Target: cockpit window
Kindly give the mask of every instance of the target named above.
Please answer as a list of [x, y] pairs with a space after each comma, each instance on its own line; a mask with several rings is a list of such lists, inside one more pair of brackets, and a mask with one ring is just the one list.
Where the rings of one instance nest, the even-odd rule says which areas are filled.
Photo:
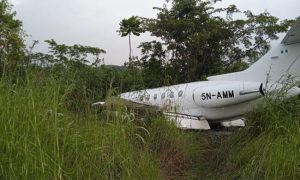
[[183, 91], [181, 89], [178, 93], [178, 97], [182, 97], [183, 93]]
[[154, 94], [154, 97], [153, 97], [155, 101], [157, 98], [157, 94]]
[[161, 98], [162, 99], [166, 98], [165, 97], [165, 93], [162, 93]]

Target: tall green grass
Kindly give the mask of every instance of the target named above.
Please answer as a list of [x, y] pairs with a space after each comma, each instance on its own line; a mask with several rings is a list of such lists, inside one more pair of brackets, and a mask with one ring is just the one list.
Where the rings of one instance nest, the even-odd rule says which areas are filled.
[[138, 118], [120, 101], [116, 101], [113, 106], [106, 107], [100, 112], [92, 108], [84, 86], [82, 87], [72, 81], [72, 74], [67, 76], [54, 74], [50, 72], [42, 72], [29, 71], [24, 78], [12, 81], [8, 78], [1, 78], [0, 86], [0, 179], [7, 179], [200, 179], [300, 179], [300, 103], [297, 98], [282, 102], [268, 99], [253, 112], [247, 115], [247, 126], [237, 131], [231, 136], [222, 137], [205, 132], [180, 130], [159, 114], [150, 115], [144, 114], [142, 119]]
[[222, 168], [227, 169], [227, 170], [223, 175], [229, 179], [300, 179], [300, 102], [297, 98], [287, 101], [275, 101], [266, 99], [265, 103], [261, 105], [253, 112], [248, 115], [247, 126], [235, 134], [230, 139], [228, 143], [223, 146], [221, 152], [223, 160]]
[[199, 142], [196, 134], [186, 133], [176, 128], [159, 115], [145, 118], [147, 120], [138, 120], [121, 104], [100, 114], [88, 107], [83, 112], [70, 110], [68, 102], [72, 99], [72, 103], [76, 102], [76, 96], [71, 96], [73, 85], [65, 84], [66, 80], [50, 74], [41, 76], [35, 72], [28, 72], [25, 79], [11, 83], [2, 78], [0, 84], [0, 179], [7, 179], [157, 179], [179, 177], [188, 177], [191, 169], [197, 169], [191, 165], [193, 160], [199, 153]]
[[132, 143], [130, 138], [134, 135], [134, 127], [131, 117], [124, 113], [124, 115], [108, 121], [99, 119], [97, 115], [91, 112], [87, 115], [73, 114], [67, 111], [64, 105], [65, 92], [61, 87], [60, 82], [51, 77], [44, 80], [31, 76], [23, 84], [7, 84], [2, 81], [0, 85], [0, 151], [1, 155], [0, 160], [0, 177], [7, 179], [34, 178], [50, 179], [75, 178], [81, 179], [86, 178], [96, 179], [103, 178], [107, 179], [124, 178], [137, 178], [145, 176], [156, 179], [159, 173], [158, 163], [151, 154], [147, 153], [136, 148]]

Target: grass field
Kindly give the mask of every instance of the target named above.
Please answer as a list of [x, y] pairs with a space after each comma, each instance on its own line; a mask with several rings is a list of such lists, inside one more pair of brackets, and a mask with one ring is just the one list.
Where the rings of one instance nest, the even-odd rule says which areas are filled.
[[[0, 83], [0, 179], [7, 179], [200, 179], [300, 179], [300, 104], [298, 100], [294, 99], [284, 102], [267, 101], [254, 112], [248, 115], [247, 127], [237, 131], [231, 136], [222, 137], [210, 135], [204, 132], [179, 130], [173, 125], [165, 121], [164, 117], [157, 115], [148, 116], [143, 120], [139, 120], [120, 103], [114, 107], [101, 113], [91, 108], [88, 101], [82, 102], [83, 97], [70, 96], [72, 85], [66, 85], [61, 78], [53, 76], [38, 76], [34, 73], [29, 73], [25, 79], [12, 83], [3, 78]], [[78, 103], [84, 111], [71, 111], [70, 104], [76, 104], [77, 97], [82, 100]]]
[[68, 110], [70, 88], [61, 82], [61, 79], [52, 77], [40, 77], [33, 73], [24, 80], [9, 84], [4, 78], [0, 83], [0, 172], [0, 179], [130, 179], [158, 179], [169, 177], [188, 176], [189, 172], [197, 167], [191, 167], [193, 159], [200, 153], [201, 147], [196, 135], [176, 129], [173, 125], [168, 123], [161, 116], [150, 117], [143, 121], [137, 120], [132, 113], [128, 112], [122, 104], [118, 105], [113, 113], [99, 113], [87, 106], [85, 112], [75, 112]]
[[215, 151], [211, 163], [212, 168], [210, 169], [212, 174], [218, 174], [218, 177], [222, 177], [225, 179], [300, 179], [300, 106], [300, 101], [296, 98], [284, 102], [280, 102], [266, 99], [265, 103], [261, 104], [254, 112], [248, 114], [247, 117], [246, 127], [236, 132], [223, 143], [219, 144], [217, 151]]

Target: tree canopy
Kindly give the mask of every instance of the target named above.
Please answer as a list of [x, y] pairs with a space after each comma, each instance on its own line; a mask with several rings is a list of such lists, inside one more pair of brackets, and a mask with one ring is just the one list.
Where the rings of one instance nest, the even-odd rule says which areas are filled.
[[56, 43], [58, 42], [52, 39], [44, 41], [49, 44], [49, 54], [42, 53], [38, 52], [39, 53], [33, 53], [31, 56], [31, 61], [36, 64], [38, 64], [42, 66], [45, 66], [53, 64], [62, 64], [68, 67], [68, 66], [78, 64], [78, 65], [82, 64], [88, 64], [90, 63], [92, 65], [97, 66], [102, 63], [103, 59], [99, 57], [101, 56], [99, 55], [106, 53], [106, 51], [100, 48], [88, 46], [77, 44], [69, 46], [70, 45]]
[[[266, 12], [256, 15], [249, 11], [242, 12], [234, 5], [224, 8], [215, 8], [214, 4], [218, 2], [198, 0], [173, 0], [168, 2], [161, 8], [157, 7], [153, 8], [158, 11], [156, 18], [142, 18], [144, 29], [159, 40], [141, 43], [140, 47], [142, 52], [142, 56], [140, 60], [140, 64], [145, 70], [145, 77], [165, 77], [160, 79], [167, 79], [170, 84], [194, 81], [203, 79], [210, 75], [227, 72], [241, 70], [247, 67], [247, 61], [252, 61], [265, 54], [270, 49], [270, 41], [278, 38], [277, 34], [287, 31], [293, 21], [289, 20], [278, 21], [279, 19]], [[236, 14], [243, 15], [244, 18], [235, 18]], [[165, 82], [154, 83], [154, 86], [164, 84]]]
[[119, 24], [120, 27], [118, 31], [122, 38], [123, 37], [128, 36], [129, 38], [129, 60], [133, 59], [132, 58], [131, 38], [131, 34], [136, 35], [134, 36], [138, 36], [145, 31], [141, 27], [141, 23], [142, 23], [140, 19], [136, 16], [133, 16], [127, 19], [123, 19]]
[[22, 28], [22, 22], [18, 20], [15, 18], [16, 12], [12, 12], [11, 7], [7, 0], [4, 0], [0, 1], [0, 71], [2, 75], [6, 70], [13, 68], [13, 69], [24, 60], [24, 50], [25, 46], [24, 45], [23, 38], [24, 34]]

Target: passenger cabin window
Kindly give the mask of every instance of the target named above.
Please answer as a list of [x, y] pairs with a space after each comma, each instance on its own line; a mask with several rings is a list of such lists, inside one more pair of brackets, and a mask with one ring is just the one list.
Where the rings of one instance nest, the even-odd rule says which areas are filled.
[[154, 97], [153, 97], [155, 101], [157, 98], [157, 94], [154, 94]]
[[183, 91], [181, 89], [178, 93], [178, 97], [182, 97], [183, 93]]
[[145, 101], [149, 101], [150, 99], [150, 95], [147, 95], [145, 99], [147, 100]]
[[165, 93], [162, 93], [161, 98], [162, 99], [166, 98], [165, 97]]
[[174, 92], [172, 90], [170, 93], [170, 98], [174, 98]]

